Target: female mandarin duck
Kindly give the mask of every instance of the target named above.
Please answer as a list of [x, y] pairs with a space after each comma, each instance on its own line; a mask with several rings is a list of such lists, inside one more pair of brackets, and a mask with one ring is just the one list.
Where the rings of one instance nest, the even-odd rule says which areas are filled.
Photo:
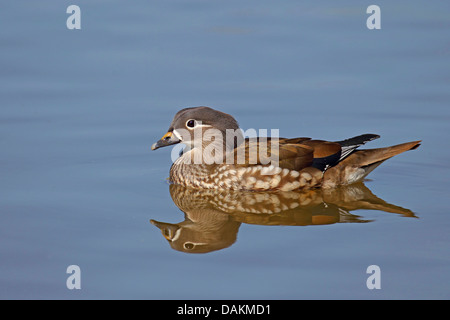
[[170, 179], [172, 183], [194, 188], [263, 191], [287, 191], [320, 187], [327, 188], [351, 184], [362, 180], [373, 170], [384, 161], [405, 151], [417, 148], [421, 141], [414, 141], [384, 148], [357, 150], [364, 143], [380, 137], [371, 133], [341, 141], [331, 142], [306, 138], [263, 138], [244, 138], [237, 122], [231, 115], [206, 107], [184, 108], [176, 113], [167, 133], [152, 146], [152, 150], [179, 143], [184, 143], [187, 147], [174, 162], [170, 170]]

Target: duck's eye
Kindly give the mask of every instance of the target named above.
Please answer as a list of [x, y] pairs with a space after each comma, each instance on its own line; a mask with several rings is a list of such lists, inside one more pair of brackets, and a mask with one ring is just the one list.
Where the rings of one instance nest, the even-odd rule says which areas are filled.
[[195, 246], [193, 243], [187, 242], [185, 243], [183, 244], [185, 245], [183, 245], [185, 249], [190, 250], [192, 250]]
[[191, 119], [186, 122], [186, 126], [189, 128], [194, 128], [196, 123], [195, 120]]

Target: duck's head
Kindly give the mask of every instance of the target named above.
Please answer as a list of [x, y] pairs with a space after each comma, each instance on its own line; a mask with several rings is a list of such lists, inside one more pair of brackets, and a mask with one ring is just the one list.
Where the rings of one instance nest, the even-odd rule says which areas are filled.
[[[177, 112], [174, 117], [167, 132], [162, 138], [152, 145], [151, 149], [155, 150], [159, 148], [180, 143], [185, 143], [190, 149], [200, 146], [203, 148], [212, 142], [218, 143], [219, 135], [223, 139], [219, 142], [225, 145], [240, 143], [242, 137], [242, 133], [236, 120], [230, 115], [213, 109], [209, 107], [202, 106], [183, 109]], [[230, 135], [234, 132], [234, 137]], [[226, 139], [233, 139], [229, 141]]]

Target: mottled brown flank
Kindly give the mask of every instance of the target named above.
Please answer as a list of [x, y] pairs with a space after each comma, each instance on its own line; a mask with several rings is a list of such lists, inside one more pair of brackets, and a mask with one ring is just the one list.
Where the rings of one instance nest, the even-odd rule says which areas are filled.
[[278, 167], [257, 165], [249, 167], [241, 167], [233, 165], [201, 165], [179, 164], [172, 166], [170, 173], [170, 179], [173, 183], [196, 188], [215, 189], [247, 190], [258, 191], [273, 191], [277, 190], [288, 191], [303, 188], [319, 187], [322, 180], [323, 174], [320, 170], [311, 167], [298, 171]]

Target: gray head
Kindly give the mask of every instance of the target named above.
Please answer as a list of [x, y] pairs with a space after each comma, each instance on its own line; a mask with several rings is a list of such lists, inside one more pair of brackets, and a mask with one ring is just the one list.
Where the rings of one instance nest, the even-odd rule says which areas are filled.
[[[158, 141], [152, 145], [152, 150], [182, 142], [192, 148], [197, 144], [204, 147], [214, 140], [217, 142], [217, 137], [220, 133], [223, 139], [222, 141], [223, 145], [228, 144], [227, 137], [231, 132], [235, 132], [236, 137], [232, 137], [232, 143], [234, 146], [239, 143], [242, 136], [238, 123], [231, 115], [213, 109], [209, 107], [202, 106], [200, 107], [184, 108], [176, 113], [169, 128], [167, 133]], [[215, 138], [211, 139], [212, 135]]]

